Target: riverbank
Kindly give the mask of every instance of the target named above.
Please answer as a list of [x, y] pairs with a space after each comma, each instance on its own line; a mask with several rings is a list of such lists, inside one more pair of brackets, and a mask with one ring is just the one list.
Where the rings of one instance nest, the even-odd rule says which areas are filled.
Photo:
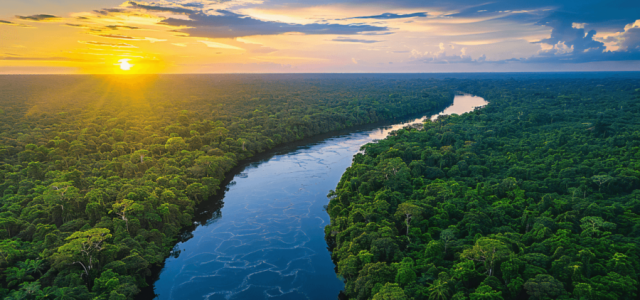
[[[153, 274], [149, 268], [162, 263], [170, 253], [183, 227], [192, 226], [196, 205], [215, 193], [227, 172], [239, 161], [278, 145], [333, 130], [431, 109], [449, 101], [449, 89], [439, 81], [363, 78], [337, 79], [325, 75], [321, 78], [237, 75], [231, 76], [188, 75], [122, 77], [106, 76], [10, 76], [0, 83], [3, 133], [0, 137], [0, 170], [3, 218], [9, 220], [0, 233], [7, 251], [15, 254], [0, 259], [0, 269], [19, 270], [18, 266], [36, 261], [43, 269], [15, 283], [0, 281], [6, 289], [0, 289], [0, 296], [20, 295], [19, 283], [26, 282], [55, 293], [72, 292], [80, 298], [111, 297], [132, 298], [145, 283], [145, 277]], [[85, 238], [96, 239], [100, 246], [88, 256], [76, 246]]]
[[[197, 297], [205, 296], [202, 286], [217, 287], [209, 296], [214, 298], [221, 295], [246, 298], [246, 292], [256, 297], [256, 286], [264, 286], [263, 279], [254, 279], [267, 273], [269, 278], [285, 278], [294, 271], [272, 261], [278, 253], [265, 253], [260, 256], [261, 260], [267, 261], [270, 267], [262, 267], [246, 257], [270, 248], [260, 243], [267, 243], [282, 252], [292, 248], [309, 250], [309, 254], [298, 256], [290, 254], [284, 262], [297, 261], [309, 266], [296, 268], [297, 279], [305, 296], [314, 299], [335, 297], [342, 288], [341, 281], [337, 279], [323, 239], [322, 226], [313, 225], [310, 219], [321, 220], [325, 225], [329, 220], [322, 208], [326, 203], [326, 194], [338, 180], [344, 170], [361, 145], [374, 140], [383, 138], [390, 132], [403, 126], [423, 119], [424, 113], [418, 119], [412, 118], [402, 122], [370, 125], [316, 137], [274, 149], [267, 154], [261, 154], [234, 169], [238, 176], [219, 199], [224, 201], [224, 206], [214, 205], [215, 212], [209, 210], [207, 214], [217, 216], [200, 222], [205, 229], [194, 231], [188, 235], [191, 239], [177, 245], [181, 252], [178, 258], [171, 257], [165, 265], [165, 269], [154, 286], [161, 299], [175, 299], [185, 295], [184, 288]], [[234, 275], [224, 273], [230, 271], [223, 265], [216, 268], [198, 267], [202, 259], [228, 263], [227, 256], [231, 256], [235, 271], [241, 269], [247, 272]], [[250, 241], [235, 237], [240, 233], [228, 231], [232, 223], [235, 228], [241, 228], [240, 223], [258, 227], [261, 234], [254, 234]], [[286, 228], [280, 226], [282, 222], [289, 224], [284, 231], [298, 234], [298, 238], [289, 239], [290, 244], [271, 245], [274, 239], [287, 240], [288, 237], [276, 233]], [[324, 290], [312, 292], [313, 288], [304, 284], [323, 282]], [[240, 243], [229, 250], [211, 250], [225, 248], [227, 243]], [[292, 287], [290, 283], [272, 283], [268, 286]], [[293, 296], [293, 291], [285, 289], [280, 296]], [[303, 217], [297, 214], [291, 215], [291, 211], [304, 211]], [[244, 220], [252, 218], [263, 218], [252, 222]], [[223, 272], [225, 280], [218, 278]], [[219, 282], [225, 282], [225, 286], [218, 286]], [[186, 275], [189, 280], [179, 279]], [[238, 247], [249, 250], [242, 252]], [[270, 172], [270, 176], [260, 176]], [[271, 203], [265, 206], [262, 202]], [[218, 243], [210, 242], [218, 239]]]
[[469, 89], [479, 91], [492, 102], [484, 108], [465, 115], [439, 118], [437, 122], [427, 122], [421, 130], [400, 130], [383, 140], [369, 144], [356, 156], [336, 187], [327, 209], [332, 221], [325, 229], [326, 238], [338, 267], [338, 272], [345, 280], [345, 294], [350, 299], [501, 299], [510, 300], [530, 298], [569, 299], [634, 299], [639, 285], [633, 266], [640, 263], [640, 258], [635, 250], [640, 242], [637, 194], [640, 184], [636, 151], [640, 142], [638, 119], [640, 115], [638, 81], [610, 79], [592, 80], [544, 80], [470, 85]]

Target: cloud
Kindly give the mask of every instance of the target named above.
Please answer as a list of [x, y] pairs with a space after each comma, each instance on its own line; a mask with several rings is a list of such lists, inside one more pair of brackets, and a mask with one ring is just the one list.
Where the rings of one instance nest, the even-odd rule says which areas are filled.
[[[196, 11], [190, 8], [175, 7], [171, 6], [167, 7], [167, 6], [154, 5], [142, 4], [132, 1], [127, 1], [122, 6], [131, 8], [142, 9], [150, 11], [169, 12], [180, 14], [190, 14], [196, 12]], [[195, 8], [199, 8], [201, 7], [190, 6]]]
[[572, 25], [573, 28], [578, 29], [584, 29], [587, 24], [585, 23], [577, 23], [573, 22]]
[[33, 27], [28, 25], [17, 23], [12, 22], [3, 20], [0, 20], [0, 25], [16, 26], [18, 27], [31, 28], [35, 28]]
[[255, 19], [248, 16], [238, 14], [228, 11], [218, 10], [216, 15], [210, 15], [199, 13], [194, 13], [189, 15], [191, 20], [187, 20], [171, 18], [165, 20], [160, 24], [190, 27], [181, 31], [192, 36], [216, 38], [230, 38], [259, 35], [274, 35], [295, 32], [307, 34], [340, 34], [344, 35], [355, 34], [362, 32], [375, 31], [388, 31], [386, 27], [363, 25], [321, 24], [317, 23], [309, 24], [292, 24], [279, 22], [265, 21]]
[[602, 52], [606, 49], [603, 43], [595, 40], [593, 38], [596, 33], [595, 29], [585, 32], [584, 27], [574, 27], [574, 23], [569, 21], [568, 18], [562, 17], [555, 17], [553, 16], [537, 23], [552, 28], [551, 37], [538, 41], [542, 43], [554, 46], [554, 48], [548, 54], [562, 54], [567, 53], [566, 51], [559, 53], [558, 52], [555, 46], [561, 43], [566, 47], [572, 48], [575, 52], [579, 53], [589, 51]]
[[[581, 1], [571, 0], [539, 0], [535, 1], [525, 0], [497, 0], [480, 2], [476, 0], [432, 0], [427, 2], [429, 7], [438, 8], [438, 11], [445, 12], [451, 16], [463, 16], [476, 15], [480, 13], [487, 14], [501, 11], [514, 13], [527, 12], [543, 16], [555, 12], [570, 12], [574, 14], [573, 22], [594, 24], [599, 23], [617, 27], [621, 29], [627, 24], [636, 20], [640, 14], [640, 1], [615, 1], [585, 0]], [[406, 9], [415, 8], [419, 9], [427, 6], [425, 0], [393, 0], [393, 7]], [[388, 0], [351, 0], [350, 3], [372, 6], [383, 5], [388, 5]]]
[[77, 28], [87, 29], [86, 33], [94, 34], [106, 38], [114, 38], [126, 40], [143, 40], [146, 38], [135, 38], [117, 34], [111, 34], [107, 33], [101, 34], [99, 33], [107, 32], [111, 32], [123, 29], [128, 30], [134, 30], [140, 28], [135, 26], [115, 25], [108, 25], [104, 26], [95, 24], [85, 24], [65, 23], [64, 26], [72, 27]]
[[[618, 35], [599, 40], [595, 38], [596, 30], [590, 30], [586, 32], [583, 26], [575, 26], [575, 23], [570, 21], [571, 17], [563, 14], [552, 14], [551, 16], [539, 22], [539, 24], [552, 28], [550, 37], [536, 42], [541, 45], [541, 49], [537, 55], [526, 58], [518, 58], [503, 60], [507, 62], [514, 61], [529, 63], [581, 63], [603, 61], [611, 61], [640, 60], [640, 22], [633, 23], [626, 26], [624, 31], [617, 34]], [[607, 51], [603, 41], [613, 41], [617, 39], [620, 46], [617, 51]]]
[[102, 46], [118, 48], [138, 48], [135, 46], [130, 44], [124, 43], [111, 43], [92, 41], [78, 41], [79, 43], [97, 46]]
[[203, 3], [195, 2], [191, 2], [193, 3], [188, 3], [182, 4], [183, 7], [187, 7], [200, 8], [204, 8], [204, 4]]
[[[486, 62], [486, 56], [484, 54], [476, 59], [474, 59], [469, 55], [466, 54], [466, 48], [460, 48], [460, 54], [456, 55], [457, 54], [447, 55], [446, 48], [453, 49], [452, 45], [446, 45], [443, 43], [438, 44], [439, 52], [421, 52], [415, 49], [411, 50], [411, 57], [413, 61], [432, 64], [443, 64], [466, 63], [482, 63]], [[399, 51], [398, 53], [403, 53]]]
[[369, 40], [350, 38], [343, 37], [339, 37], [331, 40], [332, 41], [339, 42], [358, 43], [367, 43], [365, 44], [373, 43], [377, 43], [382, 41], [374, 40]]
[[[112, 14], [123, 13], [125, 13], [129, 10], [122, 8], [104, 8], [106, 9], [94, 10], [93, 12], [99, 15], [108, 16]], [[80, 16], [79, 19], [87, 19], [87, 17]]]
[[359, 34], [362, 35], [366, 35], [370, 36], [375, 35], [390, 35], [396, 33], [394, 32], [389, 31], [385, 32], [364, 32]]
[[486, 56], [484, 54], [477, 59], [473, 59], [470, 55], [466, 55], [463, 47], [463, 49], [459, 55], [448, 55], [445, 51], [441, 50], [440, 52], [433, 53], [429, 52], [421, 53], [415, 50], [411, 52], [416, 61], [425, 63], [438, 64], [468, 63], [484, 63], [486, 60]]
[[166, 39], [160, 39], [149, 37], [145, 37], [144, 40], [149, 41], [150, 43], [163, 42], [168, 40]]
[[358, 64], [358, 61], [354, 58], [352, 58], [352, 62], [355, 64]]
[[365, 16], [356, 17], [350, 18], [348, 19], [387, 19], [385, 20], [392, 19], [410, 18], [417, 17], [427, 17], [427, 13], [425, 12], [416, 12], [418, 13], [404, 14], [384, 13], [379, 15]]
[[143, 40], [145, 39], [133, 37], [116, 34], [102, 34], [97, 36], [99, 36], [99, 37], [115, 39], [127, 40], [131, 40], [136, 41]]
[[[311, 62], [310, 58], [298, 59], [294, 57], [331, 57], [331, 63], [360, 68], [389, 62], [391, 58], [405, 58], [394, 62], [398, 65], [409, 62], [420, 62], [432, 64], [481, 64], [514, 62], [515, 66], [537, 63], [578, 63], [617, 60], [640, 60], [640, 7], [640, 3], [628, 1], [607, 3], [597, 0], [572, 1], [564, 0], [494, 0], [487, 2], [472, 0], [434, 0], [427, 3], [423, 0], [394, 0], [391, 7], [388, 1], [374, 0], [286, 1], [282, 0], [264, 1], [264, 5], [249, 5], [263, 0], [120, 0], [120, 7], [65, 14], [48, 10], [65, 18], [47, 14], [20, 16], [0, 22], [0, 26], [22, 26], [18, 22], [40, 27], [45, 25], [30, 22], [63, 21], [51, 25], [57, 28], [59, 24], [79, 28], [74, 31], [85, 36], [73, 40], [95, 40], [79, 42], [98, 47], [81, 47], [108, 51], [92, 52], [129, 52], [145, 40], [152, 43], [169, 40], [174, 44], [156, 53], [169, 61], [185, 53], [179, 47], [201, 45], [191, 50], [207, 53], [243, 54], [229, 59], [254, 60], [252, 53], [276, 53], [281, 56], [263, 55], [257, 60], [303, 62]], [[59, 51], [62, 46], [54, 45], [48, 53], [39, 53], [51, 59], [72, 52]], [[189, 52], [191, 56], [183, 61], [196, 60], [199, 54]], [[421, 51], [394, 51], [417, 48]], [[309, 35], [331, 35], [327, 37], [314, 37]], [[178, 34], [192, 38], [177, 38]]]
[[55, 22], [63, 20], [62, 19], [62, 18], [57, 16], [46, 14], [36, 14], [38, 15], [24, 16], [18, 16], [17, 14], [16, 18], [19, 19], [27, 21], [38, 22]]
[[275, 35], [289, 33], [318, 34], [338, 34], [347, 35], [365, 32], [383, 32], [388, 31], [388, 27], [359, 24], [341, 24], [321, 23], [301, 24], [259, 20], [249, 16], [225, 10], [209, 10], [205, 13], [199, 9], [187, 7], [166, 6], [145, 4], [130, 1], [125, 4], [128, 9], [138, 9], [148, 11], [170, 13], [188, 16], [186, 17], [169, 16], [157, 24], [178, 27], [178, 31], [191, 36], [209, 38], [232, 38], [261, 35]]
[[61, 61], [68, 62], [86, 62], [86, 60], [72, 58], [62, 57], [34, 57], [14, 56], [0, 56], [0, 60], [13, 61], [58, 61], [63, 62]]
[[640, 51], [640, 20], [636, 20], [634, 23], [626, 25], [624, 29], [625, 31], [621, 35], [622, 42], [621, 43], [621, 48], [628, 51]]
[[197, 41], [203, 43], [208, 47], [215, 48], [229, 49], [236, 50], [240, 50], [244, 51], [244, 49], [238, 47], [220, 43], [210, 41], [202, 40]]
[[64, 26], [80, 28], [89, 28], [89, 26], [87, 25], [81, 24], [77, 24], [67, 23], [65, 24], [64, 25]]
[[134, 26], [116, 25], [107, 25], [106, 28], [114, 30], [125, 29], [129, 30], [133, 30], [140, 29], [139, 27]]

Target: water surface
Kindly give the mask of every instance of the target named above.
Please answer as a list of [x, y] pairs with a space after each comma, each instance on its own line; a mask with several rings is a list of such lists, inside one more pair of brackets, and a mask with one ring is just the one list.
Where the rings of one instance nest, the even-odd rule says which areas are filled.
[[476, 107], [480, 107], [485, 105], [488, 103], [481, 97], [468, 94], [461, 94], [455, 96], [453, 105], [449, 106], [443, 111], [435, 115], [431, 116], [431, 120], [436, 120], [438, 116], [443, 115], [447, 115], [456, 114], [460, 115], [466, 112], [473, 111]]
[[[344, 284], [336, 276], [324, 236], [323, 228], [330, 222], [329, 217], [322, 207], [328, 203], [327, 193], [336, 186], [340, 178], [362, 145], [387, 136], [389, 132], [423, 120], [425, 116], [416, 119], [389, 126], [359, 130], [302, 145], [293, 145], [270, 154], [263, 154], [261, 159], [245, 164], [229, 184], [222, 198], [207, 204], [211, 206], [204, 221], [191, 232], [187, 232], [185, 240], [176, 246], [176, 257], [169, 257], [153, 287], [158, 299], [336, 299]], [[460, 114], [487, 103], [482, 98], [469, 95], [456, 95], [453, 105], [444, 110], [443, 114], [455, 113]]]

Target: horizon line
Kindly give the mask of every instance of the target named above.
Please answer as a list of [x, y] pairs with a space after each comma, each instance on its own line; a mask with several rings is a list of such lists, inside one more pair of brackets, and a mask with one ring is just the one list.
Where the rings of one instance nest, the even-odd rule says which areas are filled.
[[440, 74], [536, 74], [547, 73], [551, 74], [562, 73], [640, 73], [640, 70], [632, 71], [625, 70], [623, 71], [506, 71], [476, 72], [472, 71], [466, 72], [463, 71], [459, 72], [293, 72], [289, 73], [279, 72], [264, 73], [256, 72], [246, 72], [210, 73], [145, 73], [125, 74], [103, 73], [0, 73], [0, 76], [14, 76], [51, 75], [92, 76], [99, 75], [122, 76], [156, 75], [312, 75], [310, 74], [319, 75], [349, 75], [353, 74], [366, 75], [397, 75], [404, 74], [417, 75]]

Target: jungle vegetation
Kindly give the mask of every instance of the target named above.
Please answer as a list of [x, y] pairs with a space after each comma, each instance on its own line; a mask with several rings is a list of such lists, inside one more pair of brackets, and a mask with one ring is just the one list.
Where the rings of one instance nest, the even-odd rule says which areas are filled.
[[160, 75], [156, 76], [1, 76], [0, 85], [0, 297], [4, 299], [132, 299], [148, 282], [153, 266], [158, 266], [169, 256], [183, 228], [193, 225], [195, 206], [217, 192], [227, 172], [239, 161], [280, 144], [335, 130], [443, 108], [452, 102], [456, 80], [391, 79], [387, 78], [220, 75]]
[[396, 131], [383, 140], [365, 145], [329, 196], [328, 212], [332, 221], [324, 230], [339, 274], [346, 280], [345, 296], [349, 299], [416, 299], [496, 300], [505, 299], [612, 299], [638, 299], [640, 267], [640, 89], [640, 81], [619, 79], [536, 79], [532, 80], [463, 80], [458, 83], [459, 90], [484, 97], [489, 103], [486, 107], [461, 115], [453, 115]]

